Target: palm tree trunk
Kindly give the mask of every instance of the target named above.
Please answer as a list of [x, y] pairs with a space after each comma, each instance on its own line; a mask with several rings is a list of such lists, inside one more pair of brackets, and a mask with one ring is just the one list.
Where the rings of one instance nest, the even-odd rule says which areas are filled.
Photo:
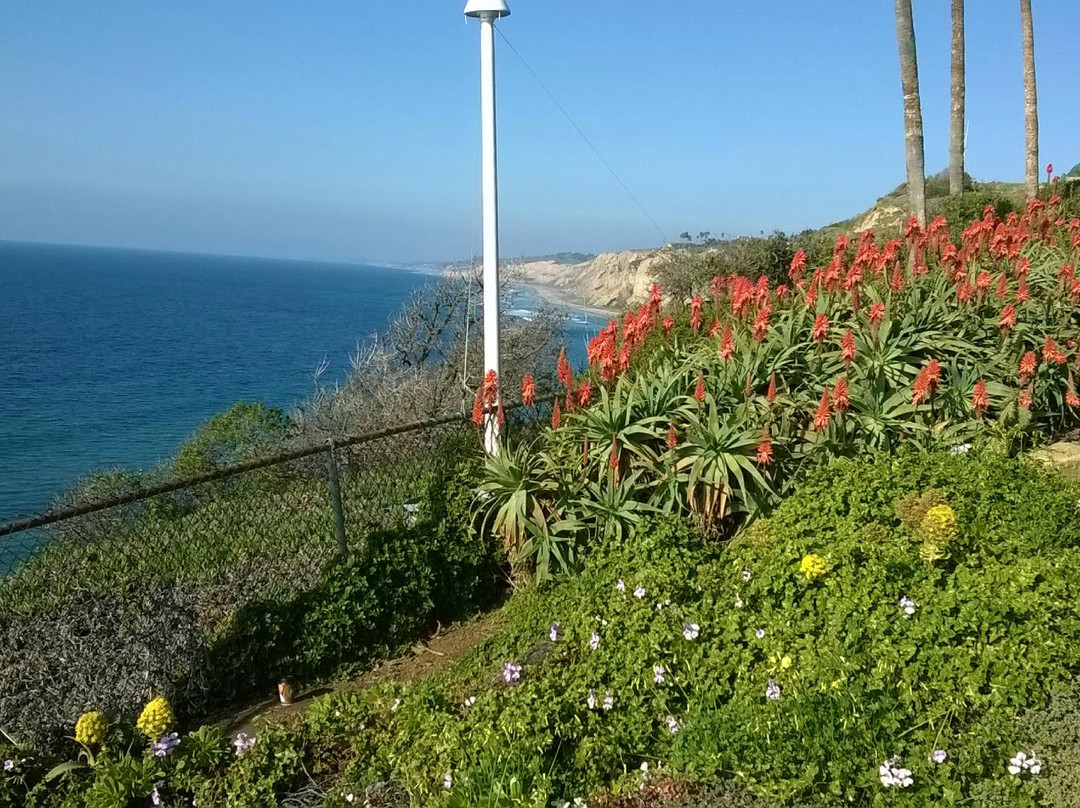
[[905, 131], [905, 146], [910, 214], [924, 224], [926, 220], [924, 145], [916, 47], [911, 0], [895, 0], [897, 34], [900, 60], [900, 71], [903, 95]]
[[1029, 199], [1033, 199], [1037, 196], [1039, 188], [1039, 144], [1037, 94], [1034, 51], [1034, 42], [1031, 0], [1020, 0], [1021, 17], [1023, 36], [1023, 57], [1025, 112], [1025, 143], [1026, 151], [1025, 174], [1026, 194]]
[[964, 189], [965, 157], [965, 112], [966, 96], [964, 0], [952, 0], [951, 120], [950, 145], [949, 190], [950, 194], [962, 194]]

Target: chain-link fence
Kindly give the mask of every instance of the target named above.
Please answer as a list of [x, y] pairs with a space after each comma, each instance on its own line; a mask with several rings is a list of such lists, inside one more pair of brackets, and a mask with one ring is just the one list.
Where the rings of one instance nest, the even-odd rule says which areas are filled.
[[[278, 604], [295, 602], [324, 585], [329, 571], [345, 563], [364, 565], [369, 541], [419, 541], [414, 528], [426, 529], [441, 500], [448, 469], [476, 468], [483, 452], [477, 428], [465, 418], [455, 416], [338, 439], [223, 468], [203, 475], [117, 492], [93, 502], [83, 502], [0, 526], [0, 727], [21, 726], [32, 738], [39, 726], [64, 724], [80, 711], [101, 703], [128, 705], [161, 682], [170, 682], [185, 691], [174, 695], [198, 712], [242, 695], [242, 680], [225, 685], [219, 670], [204, 677], [200, 668], [221, 668], [205, 662], [206, 648], [229, 634], [239, 617], [256, 610], [264, 624]], [[543, 417], [541, 408], [520, 408], [511, 415], [520, 437], [530, 419]], [[272, 629], [280, 634], [298, 628], [283, 626]], [[32, 722], [17, 716], [34, 713]]]

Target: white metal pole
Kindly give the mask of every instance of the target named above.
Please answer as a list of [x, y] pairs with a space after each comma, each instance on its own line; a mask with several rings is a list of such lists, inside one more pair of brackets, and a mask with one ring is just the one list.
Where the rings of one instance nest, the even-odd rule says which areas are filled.
[[[494, 28], [496, 12], [484, 12], [480, 18], [481, 60], [482, 164], [483, 250], [483, 301], [484, 365], [485, 375], [493, 369], [500, 379], [499, 288], [498, 264], [499, 260], [498, 225], [497, 156], [496, 124]], [[497, 415], [493, 412], [486, 415], [484, 427], [485, 450], [492, 455], [498, 454], [500, 433]]]

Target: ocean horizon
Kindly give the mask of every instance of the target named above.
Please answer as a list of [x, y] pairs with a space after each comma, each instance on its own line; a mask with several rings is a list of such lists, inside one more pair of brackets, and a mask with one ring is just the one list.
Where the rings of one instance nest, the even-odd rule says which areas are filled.
[[[314, 372], [324, 362], [323, 387], [345, 380], [358, 345], [384, 329], [412, 292], [437, 276], [437, 266], [313, 261], [0, 241], [0, 482], [0, 522], [41, 512], [61, 493], [89, 473], [110, 469], [151, 469], [168, 460], [201, 423], [239, 401], [259, 401], [289, 411], [315, 392]], [[566, 337], [570, 353], [582, 357], [587, 334], [602, 325], [579, 316], [569, 319]], [[513, 290], [510, 315], [527, 317], [544, 303], [534, 292], [525, 288]]]

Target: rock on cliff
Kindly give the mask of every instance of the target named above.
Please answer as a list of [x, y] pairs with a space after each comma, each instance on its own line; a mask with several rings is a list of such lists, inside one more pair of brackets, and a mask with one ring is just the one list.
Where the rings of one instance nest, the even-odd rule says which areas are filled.
[[648, 296], [651, 285], [656, 281], [658, 269], [666, 259], [658, 250], [631, 250], [599, 255], [592, 260], [576, 264], [562, 264], [551, 261], [524, 262], [514, 265], [513, 274], [523, 282], [553, 290], [565, 301], [575, 300], [592, 307], [620, 309], [643, 302]]

